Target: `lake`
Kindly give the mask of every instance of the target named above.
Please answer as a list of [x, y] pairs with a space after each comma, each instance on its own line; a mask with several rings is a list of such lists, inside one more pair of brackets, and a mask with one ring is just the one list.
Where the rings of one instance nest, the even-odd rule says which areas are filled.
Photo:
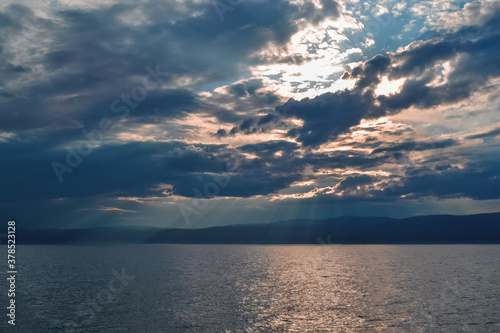
[[[500, 332], [500, 245], [328, 245], [148, 245], [70, 246], [19, 246], [17, 256], [18, 273], [16, 301], [17, 305], [16, 328], [18, 332]], [[3, 292], [0, 299], [5, 310], [7, 299]], [[0, 328], [5, 327], [6, 321], [4, 313]]]

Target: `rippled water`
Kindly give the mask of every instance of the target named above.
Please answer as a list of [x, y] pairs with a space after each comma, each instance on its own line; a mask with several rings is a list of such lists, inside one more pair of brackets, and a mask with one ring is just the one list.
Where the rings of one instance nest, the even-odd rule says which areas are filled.
[[[18, 304], [17, 329], [21, 332], [321, 332], [500, 332], [500, 245], [346, 245], [255, 246], [239, 245], [122, 245], [116, 246], [21, 246], [18, 250]], [[121, 283], [113, 277], [123, 273], [130, 277]], [[6, 297], [1, 295], [2, 306], [6, 304]]]

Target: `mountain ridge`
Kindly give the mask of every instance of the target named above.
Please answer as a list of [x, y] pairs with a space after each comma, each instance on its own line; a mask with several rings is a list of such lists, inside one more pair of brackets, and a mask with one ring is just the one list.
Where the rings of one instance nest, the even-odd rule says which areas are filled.
[[237, 224], [194, 229], [141, 227], [128, 226], [120, 227], [102, 227], [71, 229], [18, 229], [17, 238], [19, 244], [190, 244], [317, 244], [329, 241], [335, 244], [450, 244], [477, 243], [493, 244], [500, 243], [500, 212], [468, 215], [439, 215], [417, 216], [406, 218], [344, 216], [325, 219], [297, 219], [267, 223]]

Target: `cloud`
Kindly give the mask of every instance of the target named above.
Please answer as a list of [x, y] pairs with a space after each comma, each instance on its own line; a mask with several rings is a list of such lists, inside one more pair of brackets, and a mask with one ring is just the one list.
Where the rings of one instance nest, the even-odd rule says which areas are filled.
[[300, 147], [297, 143], [281, 140], [272, 141], [264, 142], [256, 144], [252, 144], [244, 145], [237, 148], [243, 152], [254, 152], [260, 154], [264, 153], [269, 154], [274, 154], [277, 152], [281, 152], [290, 153], [296, 150]]
[[5, 69], [4, 72], [9, 73], [24, 73], [32, 71], [32, 69], [28, 67], [25, 67], [21, 65], [16, 65], [8, 64]]
[[477, 200], [500, 199], [500, 176], [498, 171], [500, 166], [499, 161], [489, 159], [476, 166], [472, 165], [464, 170], [453, 169], [431, 174], [418, 175], [407, 178], [403, 185], [383, 191], [388, 195], [396, 197], [404, 196], [408, 198], [420, 198], [424, 197], [443, 198], [468, 198]]
[[[65, 198], [101, 195], [115, 195], [138, 197], [156, 195], [164, 196], [173, 194], [190, 197], [194, 197], [198, 194], [192, 190], [213, 181], [218, 177], [231, 177], [230, 183], [225, 187], [221, 187], [217, 196], [229, 196], [246, 197], [256, 195], [265, 195], [286, 187], [301, 177], [296, 168], [285, 168], [286, 160], [270, 156], [273, 152], [285, 149], [291, 146], [280, 142], [267, 143], [258, 148], [262, 157], [270, 157], [257, 160], [247, 159], [240, 153], [223, 145], [189, 145], [179, 142], [136, 142], [118, 145], [110, 144], [95, 148], [86, 156], [79, 155], [77, 148], [61, 149], [46, 149], [42, 143], [34, 144], [23, 144], [18, 142], [14, 151], [10, 142], [0, 143], [0, 153], [8, 157], [0, 168], [1, 174], [13, 174], [8, 178], [3, 178], [0, 184], [4, 190], [0, 196], [3, 201], [35, 200], [45, 198]], [[63, 181], [59, 182], [53, 166], [55, 160], [71, 170], [62, 174]], [[172, 184], [172, 189], [168, 194], [157, 188], [158, 184]], [[241, 151], [248, 151], [249, 147], [242, 147]], [[35, 189], [30, 185], [37, 182]]]
[[340, 182], [335, 188], [335, 191], [340, 193], [344, 192], [357, 192], [361, 189], [360, 188], [373, 183], [373, 179], [371, 176], [367, 175], [360, 175], [362, 176], [358, 176], [348, 177]]
[[496, 137], [494, 136], [500, 135], [500, 128], [496, 128], [489, 131], [482, 133], [466, 136], [466, 139], [482, 139], [492, 137]]
[[[54, 12], [44, 24], [43, 30], [47, 38], [35, 39], [31, 43], [41, 46], [37, 56], [39, 75], [22, 86], [12, 85], [9, 90], [2, 93], [3, 97], [14, 96], [4, 101], [0, 99], [0, 109], [4, 110], [0, 122], [5, 130], [41, 128], [58, 118], [92, 111], [93, 105], [108, 104], [137, 86], [148, 73], [147, 67], [161, 69], [163, 85], [155, 90], [156, 97], [149, 96], [142, 104], [151, 110], [158, 109], [160, 113], [176, 102], [171, 95], [172, 89], [187, 90], [209, 83], [233, 80], [240, 76], [255, 53], [271, 44], [283, 47], [303, 24], [318, 24], [328, 18], [335, 18], [339, 15], [336, 3], [330, 0], [323, 0], [322, 9], [309, 5], [295, 5], [285, 1], [261, 2], [248, 2], [227, 14], [223, 22], [219, 20], [211, 2], [202, 2], [183, 12], [182, 6], [176, 2], [162, 4], [163, 8], [154, 3], [130, 4], [117, 4], [86, 9], [75, 7]], [[250, 96], [264, 104], [271, 104], [279, 100], [272, 92], [256, 93], [263, 85], [258, 79], [234, 85], [229, 92], [236, 96], [242, 94]], [[23, 38], [22, 26], [12, 27], [18, 18], [34, 16], [28, 8], [19, 5], [10, 7], [3, 14], [2, 25], [13, 30], [17, 38]], [[9, 62], [4, 65], [0, 56], [0, 72], [4, 74], [26, 74], [30, 70], [28, 66]], [[171, 10], [177, 14], [173, 20], [167, 20], [157, 13]], [[21, 121], [16, 110], [20, 105], [23, 109], [24, 117], [29, 121]], [[197, 15], [187, 15], [193, 7], [197, 7]], [[79, 103], [77, 111], [72, 103]]]
[[282, 102], [282, 97], [277, 91], [276, 82], [269, 79], [261, 78], [250, 78], [248, 79], [240, 80], [234, 83], [217, 88], [215, 91], [202, 99], [203, 105], [203, 112], [214, 116], [223, 123], [239, 124], [244, 121], [251, 115], [259, 118], [261, 114], [272, 112], [273, 108]]
[[[288, 135], [295, 138], [305, 146], [316, 146], [334, 140], [341, 134], [348, 132], [351, 127], [359, 124], [362, 119], [370, 119], [398, 113], [411, 107], [426, 108], [453, 103], [470, 97], [472, 93], [483, 88], [489, 80], [500, 75], [500, 66], [496, 60], [496, 56], [500, 50], [500, 27], [497, 20], [489, 20], [483, 26], [464, 28], [455, 33], [446, 34], [431, 40], [414, 42], [399, 52], [376, 56], [353, 69], [349, 74], [344, 73], [343, 78], [356, 78], [356, 84], [353, 89], [324, 94], [312, 99], [306, 98], [299, 101], [291, 99], [284, 104], [276, 107], [275, 113], [289, 118], [303, 119], [304, 125], [289, 130]], [[375, 96], [374, 91], [383, 75], [396, 80], [404, 77], [405, 81], [398, 92], [387, 95]], [[441, 71], [434, 67], [445, 60], [456, 61], [445, 81], [437, 85], [432, 83], [441, 76]]]
[[350, 127], [358, 124], [366, 116], [374, 111], [375, 108], [373, 95], [369, 94], [360, 95], [359, 93], [350, 91], [344, 91], [336, 93], [328, 93], [317, 97], [313, 99], [306, 98], [300, 101], [297, 101], [292, 99], [277, 108], [277, 113], [285, 115], [288, 117], [295, 117], [304, 121], [304, 126], [293, 128], [288, 133], [289, 136], [294, 137], [304, 145], [316, 145], [330, 141], [339, 135], [348, 131]]
[[[391, 57], [382, 55], [378, 55], [367, 61], [361, 66], [355, 67], [352, 71], [350, 77], [355, 78], [359, 78], [356, 83], [355, 90], [362, 89], [367, 87], [371, 87], [381, 82], [380, 81], [379, 75], [387, 71], [388, 67], [391, 63]], [[348, 79], [350, 76], [343, 75], [342, 79]]]
[[464, 26], [473, 26], [482, 25], [484, 22], [494, 18], [500, 9], [500, 5], [498, 1], [492, 0], [488, 0], [484, 1], [474, 1], [464, 4], [460, 10], [442, 13], [434, 23], [433, 23], [437, 29], [442, 28], [452, 31], [455, 31]]
[[[222, 22], [212, 1], [179, 1], [61, 6], [45, 14], [16, 4], [0, 11], [0, 31], [10, 38], [0, 39], [0, 137], [2, 209], [20, 211], [27, 205], [47, 216], [56, 210], [69, 215], [76, 211], [109, 212], [119, 216], [150, 209], [149, 197], [159, 206], [198, 197], [208, 189], [210, 197], [248, 206], [281, 196], [287, 200], [318, 200], [321, 204], [383, 202], [429, 198], [469, 198], [481, 200], [498, 199], [498, 162], [479, 155], [486, 152], [495, 154], [494, 140], [477, 147], [470, 140], [499, 136], [497, 127], [483, 127], [494, 122], [494, 111], [486, 119], [479, 114], [457, 128], [446, 128], [446, 135], [434, 138], [426, 134], [457, 115], [442, 117], [444, 107], [463, 109], [462, 104], [480, 103], [470, 97], [479, 94], [494, 104], [500, 68], [498, 61], [500, 30], [497, 5], [490, 2], [472, 3], [455, 15], [442, 15], [445, 30], [422, 34], [407, 46], [407, 38], [397, 42], [404, 46], [396, 50], [395, 43], [378, 44], [347, 50], [342, 49], [363, 25], [343, 12], [347, 6], [330, 0], [313, 2], [267, 1], [245, 1], [223, 13]], [[374, 14], [384, 31], [402, 25], [406, 14], [384, 26], [388, 15], [378, 6], [361, 10], [359, 15]], [[87, 132], [99, 127], [104, 118], [112, 120], [113, 130], [89, 147]], [[402, 83], [382, 96], [375, 93], [380, 83], [397, 81]], [[52, 166], [54, 160], [68, 167], [60, 183]], [[312, 98], [289, 98], [291, 90], [296, 95], [322, 85]], [[44, 25], [27, 34], [22, 17]], [[364, 40], [378, 33], [368, 29], [366, 21]], [[304, 79], [309, 70], [323, 79]], [[466, 111], [482, 113], [472, 104]], [[380, 40], [392, 39], [388, 34], [380, 34]], [[295, 186], [307, 180], [307, 186]]]
[[442, 139], [444, 140], [430, 141], [423, 141], [419, 142], [413, 141], [409, 141], [392, 145], [393, 146], [380, 147], [373, 150], [373, 153], [386, 152], [414, 151], [422, 151], [427, 150], [447, 148], [458, 144], [457, 140], [451, 139]]

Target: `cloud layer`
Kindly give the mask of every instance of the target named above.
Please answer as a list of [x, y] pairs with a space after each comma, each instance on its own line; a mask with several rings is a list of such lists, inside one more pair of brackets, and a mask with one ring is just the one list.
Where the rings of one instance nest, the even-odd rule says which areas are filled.
[[[428, 200], [445, 203], [451, 200], [469, 200], [471, 212], [485, 211], [484, 202], [500, 200], [500, 176], [498, 112], [499, 81], [500, 8], [492, 2], [471, 2], [425, 20], [423, 8], [412, 7], [413, 16], [404, 15], [389, 4], [384, 10], [369, 2], [362, 8], [353, 4], [324, 0], [317, 3], [255, 0], [235, 3], [190, 2], [63, 5], [51, 9], [22, 3], [0, 7], [0, 102], [1, 206], [5, 218], [19, 216], [32, 225], [64, 225], [63, 217], [84, 211], [79, 225], [107, 219], [112, 223], [139, 223], [141, 212], [147, 222], [168, 214], [171, 225], [185, 219], [186, 207], [198, 222], [208, 217], [228, 224], [240, 212], [256, 211], [246, 217], [248, 221], [273, 211], [274, 220], [285, 218], [289, 205], [313, 212], [312, 218], [331, 214], [331, 207], [366, 207], [366, 214], [388, 215], [419, 203], [437, 212], [440, 206], [428, 206]], [[228, 214], [200, 209], [202, 201], [208, 207], [221, 207], [225, 201]], [[390, 42], [379, 31], [398, 28]], [[46, 207], [58, 207], [60, 217]], [[369, 30], [372, 21], [382, 28]], [[22, 211], [29, 204], [33, 213]]]

